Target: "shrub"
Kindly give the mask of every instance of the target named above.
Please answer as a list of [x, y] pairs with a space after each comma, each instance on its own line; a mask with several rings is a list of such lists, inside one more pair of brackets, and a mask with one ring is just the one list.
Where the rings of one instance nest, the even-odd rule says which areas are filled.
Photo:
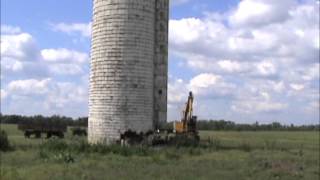
[[93, 153], [106, 154], [110, 153], [117, 154], [123, 156], [134, 156], [132, 155], [141, 156], [147, 156], [151, 154], [151, 149], [147, 147], [143, 146], [130, 146], [130, 147], [118, 145], [90, 144], [87, 142], [83, 140], [76, 142], [67, 143], [63, 140], [59, 139], [49, 139], [49, 140], [41, 144], [39, 154], [42, 159], [51, 159], [50, 158], [48, 154], [56, 154], [68, 152], [77, 153], [75, 154], [84, 153]]
[[53, 159], [59, 162], [69, 163], [73, 163], [75, 160], [73, 155], [69, 152], [59, 152], [61, 153], [57, 153], [53, 155]]
[[56, 151], [63, 151], [68, 149], [68, 146], [66, 142], [62, 140], [54, 138], [52, 138], [47, 141], [41, 144], [40, 147], [41, 150]]
[[0, 151], [6, 151], [10, 149], [10, 145], [7, 134], [4, 130], [1, 130], [0, 133]]
[[39, 156], [42, 159], [47, 162], [47, 161], [51, 160], [59, 162], [68, 163], [72, 163], [75, 161], [73, 153], [74, 153], [75, 148], [73, 148], [73, 146], [68, 145], [65, 141], [60, 139], [54, 138], [52, 138], [45, 142], [40, 145]]

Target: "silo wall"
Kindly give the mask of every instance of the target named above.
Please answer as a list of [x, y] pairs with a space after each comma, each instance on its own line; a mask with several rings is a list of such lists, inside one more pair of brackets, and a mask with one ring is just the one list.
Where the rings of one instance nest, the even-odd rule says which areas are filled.
[[166, 122], [167, 100], [167, 76], [168, 10], [169, 3], [168, 0], [94, 0], [92, 31], [92, 36], [90, 81], [88, 139], [90, 143], [101, 143], [110, 144], [120, 139], [120, 135], [128, 130], [139, 132], [145, 132], [158, 127], [161, 122]]
[[168, 32], [169, 10], [169, 0], [156, 0], [155, 9], [155, 34], [154, 69], [154, 124], [155, 128], [162, 128], [167, 119], [167, 100], [168, 66]]

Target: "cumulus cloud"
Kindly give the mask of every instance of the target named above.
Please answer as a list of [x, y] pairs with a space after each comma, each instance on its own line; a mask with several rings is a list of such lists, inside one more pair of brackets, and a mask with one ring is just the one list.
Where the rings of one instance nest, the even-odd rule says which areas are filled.
[[298, 91], [300, 91], [304, 89], [305, 88], [303, 84], [290, 84], [290, 86], [293, 90]]
[[[317, 63], [319, 52], [319, 41], [317, 37], [319, 36], [317, 23], [319, 19], [319, 5], [315, 3], [308, 3], [301, 5], [293, 2], [294, 5], [290, 6], [281, 10], [290, 15], [284, 21], [278, 22], [268, 21], [267, 26], [261, 26], [249, 28], [245, 27], [233, 27], [225, 23], [224, 19], [214, 19], [209, 15], [202, 18], [186, 18], [170, 20], [169, 33], [170, 46], [173, 53], [183, 57], [187, 60], [194, 61], [187, 57], [202, 56], [202, 59], [209, 59], [209, 61], [227, 60], [243, 61], [252, 62], [271, 57], [275, 61], [279, 63], [278, 59], [294, 59], [295, 62], [304, 63]], [[282, 3], [286, 1], [277, 2], [269, 3], [270, 6], [283, 6]], [[256, 3], [264, 3], [266, 2], [257, 0]]]
[[3, 34], [1, 37], [1, 68], [3, 72], [4, 77], [11, 78], [18, 76], [24, 76], [24, 78], [30, 78], [41, 77], [49, 75], [78, 75], [84, 73], [84, 69], [88, 66], [89, 61], [89, 57], [88, 53], [81, 52], [70, 49], [63, 48], [51, 49], [38, 49], [37, 43], [35, 39], [30, 33], [21, 32], [20, 27], [2, 26], [8, 29], [4, 32], [8, 33], [10, 30], [10, 34]]
[[231, 25], [240, 26], [253, 26], [268, 25], [272, 23], [280, 23], [284, 21], [289, 18], [289, 13], [288, 9], [291, 9], [295, 2], [294, 0], [283, 0], [279, 1], [275, 0], [244, 0], [239, 3], [237, 8], [232, 13], [229, 17], [229, 21]]
[[196, 76], [191, 79], [188, 85], [188, 89], [189, 89], [199, 96], [205, 97], [206, 99], [211, 98], [222, 98], [220, 97], [229, 98], [227, 97], [233, 94], [232, 92], [235, 88], [236, 87], [232, 84], [225, 82], [225, 81], [221, 76], [210, 73], [203, 73]]
[[[88, 72], [89, 64], [89, 57], [87, 53], [64, 48], [50, 49], [39, 49], [34, 37], [30, 33], [22, 32], [20, 28], [8, 26], [6, 30], [2, 30], [1, 41], [1, 77], [2, 83], [1, 96], [2, 112], [7, 113], [28, 114], [26, 115], [42, 114], [46, 115], [59, 114], [74, 116], [86, 115], [87, 111], [87, 81], [82, 80], [83, 75]], [[72, 108], [67, 110], [66, 106]]]
[[84, 37], [91, 37], [91, 23], [70, 23], [72, 24], [64, 23], [59, 23], [55, 24], [51, 24], [51, 26], [54, 31], [58, 31], [66, 33], [71, 35], [75, 34], [79, 34], [83, 36]]
[[34, 60], [38, 58], [38, 54], [37, 47], [33, 38], [30, 34], [26, 33], [22, 33], [18, 34], [6, 34], [1, 36], [1, 57], [8, 57], [13, 58], [22, 59], [26, 61], [30, 61]]
[[234, 93], [231, 92], [235, 89], [235, 86], [225, 81], [221, 76], [210, 73], [201, 73], [194, 77], [188, 81], [187, 82], [181, 79], [177, 79], [173, 78], [170, 81], [168, 85], [168, 99], [169, 103], [180, 103], [185, 101], [189, 91], [191, 91], [200, 98], [202, 97], [207, 99], [210, 98], [214, 98], [225, 97], [230, 95]]
[[168, 85], [168, 98], [169, 106], [175, 103], [180, 103], [184, 101], [186, 97], [187, 89], [185, 83], [182, 79], [170, 79], [170, 81]]
[[248, 70], [248, 65], [243, 64], [236, 61], [226, 60], [222, 60], [217, 62], [218, 67], [225, 71], [232, 73], [245, 71]]
[[13, 26], [7, 25], [1, 25], [1, 34], [16, 34], [21, 32], [21, 31], [20, 27]]
[[59, 75], [77, 75], [82, 74], [84, 73], [84, 69], [81, 65], [75, 64], [52, 64], [49, 69], [49, 70], [52, 74]]
[[88, 69], [89, 63], [89, 55], [86, 53], [81, 52], [62, 48], [58, 49], [45, 49], [41, 50], [41, 54], [42, 58], [46, 63], [50, 64], [49, 68], [49, 72], [56, 75], [77, 75], [85, 73], [84, 69]]
[[36, 94], [43, 94], [47, 93], [49, 89], [48, 85], [50, 84], [51, 79], [49, 78], [47, 79], [39, 80], [35, 79], [19, 80], [11, 81], [8, 85], [8, 91], [13, 94], [27, 95]]
[[3, 88], [1, 91], [2, 100], [5, 98], [11, 98], [11, 100], [6, 107], [3, 107], [3, 111], [11, 113], [42, 114], [48, 115], [57, 114], [63, 114], [73, 116], [77, 116], [86, 115], [87, 111], [86, 109], [87, 105], [88, 94], [87, 93], [88, 89], [87, 85], [81, 83], [79, 84], [68, 82], [60, 82], [50, 78], [44, 79], [28, 79], [11, 81], [8, 85], [5, 90]]
[[61, 63], [75, 62], [82, 63], [87, 62], [89, 61], [89, 57], [87, 53], [80, 52], [63, 48], [59, 49], [43, 49], [41, 52], [41, 53], [43, 60], [51, 62], [63, 62]]
[[[179, 63], [184, 67], [199, 73], [189, 80], [184, 80], [186, 90], [192, 90], [201, 95], [198, 103], [214, 104], [215, 99], [210, 102], [203, 100], [221, 96], [228, 100], [222, 103], [228, 104], [233, 113], [248, 114], [256, 114], [268, 112], [288, 113], [292, 111], [299, 112], [319, 96], [319, 3], [312, 1], [306, 1], [300, 2], [292, 0], [277, 1], [257, 0], [243, 0], [236, 7], [223, 15], [215, 12], [205, 14], [203, 18], [186, 18], [170, 20], [169, 39], [171, 53], [185, 61]], [[315, 120], [313, 115], [306, 118]], [[175, 98], [179, 92], [175, 91]], [[171, 83], [177, 85], [176, 81]], [[226, 91], [228, 93], [220, 93]]]
[[242, 113], [250, 114], [262, 112], [269, 112], [267, 113], [281, 111], [287, 108], [287, 104], [277, 102], [273, 102], [256, 100], [247, 100], [243, 101], [235, 101], [231, 108], [233, 110]]
[[12, 58], [3, 57], [2, 60], [1, 65], [2, 65], [1, 69], [2, 67], [2, 70], [7, 70], [11, 71], [10, 70], [14, 72], [21, 71], [23, 68], [23, 63]]
[[16, 76], [24, 75], [25, 78], [38, 76], [40, 75], [44, 75], [46, 70], [45, 70], [44, 66], [41, 62], [41, 56], [36, 41], [32, 35], [28, 33], [21, 32], [19, 27], [15, 27], [15, 28], [20, 30], [15, 33], [12, 33], [13, 30], [7, 34], [1, 34], [1, 68], [2, 72], [1, 73], [3, 78], [8, 79], [12, 79]]

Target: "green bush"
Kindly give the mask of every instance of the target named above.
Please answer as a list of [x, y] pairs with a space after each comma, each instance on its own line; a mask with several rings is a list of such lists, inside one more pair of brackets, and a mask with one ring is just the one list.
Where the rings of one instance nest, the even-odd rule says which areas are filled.
[[0, 151], [6, 151], [10, 149], [10, 145], [7, 134], [4, 130], [1, 130], [0, 133]]
[[40, 147], [41, 150], [58, 151], [64, 151], [68, 149], [68, 144], [63, 140], [55, 138], [52, 138], [47, 141], [41, 144]]
[[53, 161], [65, 163], [72, 163], [76, 160], [75, 159], [73, 154], [75, 153], [74, 150], [73, 146], [68, 145], [65, 141], [60, 139], [52, 138], [45, 142], [40, 145], [39, 152], [39, 157], [45, 161], [46, 162], [51, 161], [49, 160]]
[[58, 139], [53, 138], [41, 144], [39, 154], [41, 158], [42, 156], [44, 160], [45, 159], [49, 156], [47, 154], [66, 152], [71, 152], [76, 154], [85, 153], [91, 153], [110, 154], [108, 153], [116, 154], [124, 156], [134, 156], [132, 155], [141, 156], [146, 156], [150, 155], [152, 151], [150, 148], [143, 146], [130, 146], [130, 147], [118, 145], [112, 145], [94, 144], [90, 144], [84, 140], [80, 141], [73, 142], [67, 143], [64, 140]]
[[68, 152], [59, 152], [61, 153], [57, 153], [53, 155], [53, 159], [58, 162], [69, 163], [73, 163], [75, 160], [74, 155], [72, 153]]

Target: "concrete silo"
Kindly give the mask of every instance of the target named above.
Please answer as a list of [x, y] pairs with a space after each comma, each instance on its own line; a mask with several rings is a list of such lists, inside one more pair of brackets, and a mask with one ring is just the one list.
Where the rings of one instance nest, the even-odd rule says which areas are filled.
[[138, 132], [145, 132], [157, 128], [161, 123], [166, 121], [167, 107], [167, 102], [168, 36], [168, 24], [169, 0], [94, 0], [93, 15], [90, 83], [88, 137], [90, 143], [112, 143], [120, 139], [120, 135], [129, 129]]

